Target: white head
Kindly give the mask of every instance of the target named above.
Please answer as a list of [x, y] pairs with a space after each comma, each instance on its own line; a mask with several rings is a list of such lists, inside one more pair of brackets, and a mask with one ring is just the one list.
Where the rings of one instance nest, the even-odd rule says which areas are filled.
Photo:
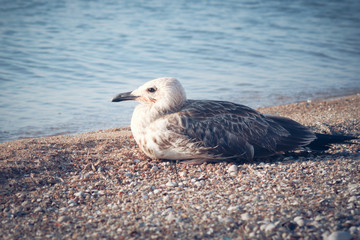
[[154, 107], [158, 110], [163, 111], [169, 111], [174, 110], [182, 106], [186, 100], [186, 95], [184, 90], [182, 86], [178, 80], [174, 78], [167, 77], [163, 77], [149, 81], [132, 92], [122, 93], [116, 96], [112, 100], [112, 102], [116, 102], [128, 100], [135, 100], [140, 102], [144, 104], [148, 104], [149, 106]]

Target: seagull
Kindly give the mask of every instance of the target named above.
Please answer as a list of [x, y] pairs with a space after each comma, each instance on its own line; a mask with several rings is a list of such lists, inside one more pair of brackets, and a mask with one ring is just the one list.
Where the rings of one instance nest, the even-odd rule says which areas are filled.
[[315, 150], [326, 150], [334, 143], [344, 143], [356, 137], [337, 135], [329, 135], [312, 132], [309, 128], [288, 118], [270, 115], [265, 115], [247, 106], [225, 101], [203, 100], [191, 100], [186, 98], [185, 90], [176, 78], [164, 77], [149, 81], [132, 92], [121, 93], [113, 98], [112, 102], [135, 100], [141, 103], [135, 107], [131, 121], [131, 130], [135, 140], [142, 151], [151, 159], [166, 160], [174, 160], [197, 164], [205, 162], [215, 162], [232, 160], [250, 161], [306, 147]]

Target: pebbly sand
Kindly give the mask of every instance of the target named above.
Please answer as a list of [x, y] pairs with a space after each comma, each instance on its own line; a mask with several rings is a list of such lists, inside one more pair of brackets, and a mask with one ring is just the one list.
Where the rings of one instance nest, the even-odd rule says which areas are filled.
[[[252, 163], [235, 164], [227, 163], [193, 165], [176, 164], [151, 160], [141, 153], [134, 142], [129, 128], [120, 128], [75, 135], [25, 139], [0, 144], [0, 235], [2, 239], [206, 239], [360, 239], [360, 144], [337, 146], [325, 153], [298, 152]], [[286, 116], [309, 126], [318, 132], [360, 136], [360, 94], [331, 100], [306, 102], [258, 109], [262, 112]]]

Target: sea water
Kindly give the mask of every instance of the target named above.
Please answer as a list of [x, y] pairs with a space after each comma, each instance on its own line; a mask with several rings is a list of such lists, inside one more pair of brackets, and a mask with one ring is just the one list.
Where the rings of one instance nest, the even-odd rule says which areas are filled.
[[223, 100], [244, 104], [254, 107], [275, 105], [317, 98], [337, 96], [360, 92], [360, 0], [333, 1], [317, 0], [308, 1], [276, 0], [238, 0], [234, 1], [222, 0], [133, 1], [83, 0], [2, 0], [0, 6], [0, 142], [21, 138], [74, 133], [129, 125], [135, 102], [110, 103], [111, 98], [118, 93], [130, 91], [149, 80], [165, 76], [176, 77], [182, 82], [189, 98]]

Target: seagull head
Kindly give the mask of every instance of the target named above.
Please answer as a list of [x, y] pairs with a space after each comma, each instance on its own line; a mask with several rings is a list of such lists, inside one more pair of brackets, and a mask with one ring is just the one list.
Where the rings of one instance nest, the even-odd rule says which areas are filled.
[[176, 78], [164, 77], [149, 81], [135, 90], [131, 92], [121, 93], [116, 96], [112, 99], [112, 102], [117, 102], [129, 100], [135, 100], [141, 103], [152, 106], [160, 110], [172, 110], [182, 106], [186, 100], [186, 95], [184, 90], [182, 86]]

